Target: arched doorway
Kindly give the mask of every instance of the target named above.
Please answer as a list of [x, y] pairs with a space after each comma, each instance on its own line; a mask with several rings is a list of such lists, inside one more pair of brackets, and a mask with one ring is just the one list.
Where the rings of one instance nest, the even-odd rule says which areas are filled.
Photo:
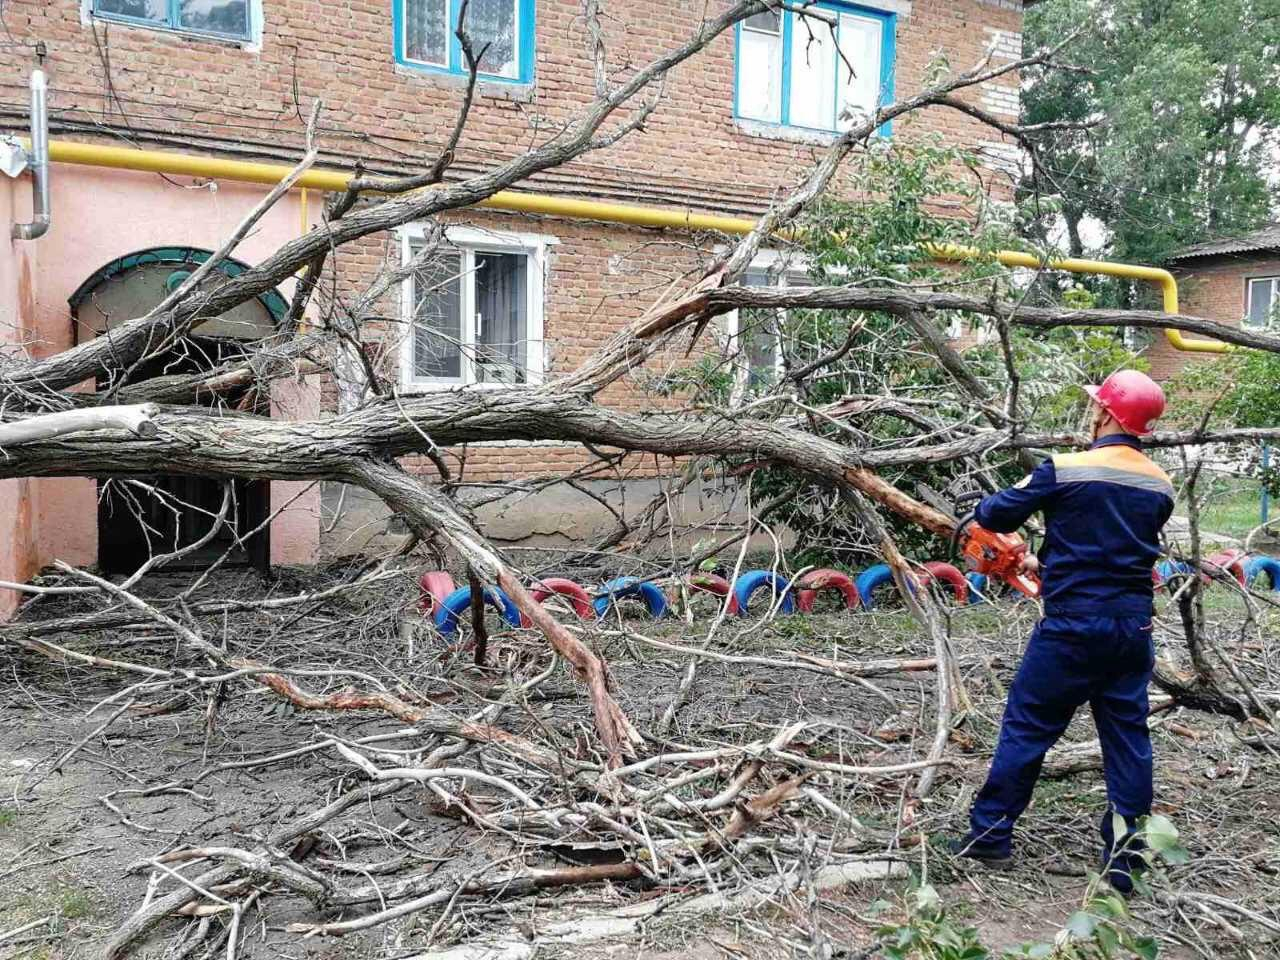
[[[154, 555], [188, 548], [204, 539], [215, 525], [224, 501], [224, 482], [202, 477], [161, 475], [98, 480], [98, 567], [109, 573], [131, 573]], [[69, 298], [76, 340], [108, 334], [113, 327], [144, 314], [180, 284], [211, 255], [210, 251], [187, 247], [164, 247], [140, 251], [117, 259], [94, 272]], [[160, 376], [192, 373], [242, 356], [258, 341], [274, 333], [276, 324], [285, 314], [288, 305], [278, 293], [272, 290], [223, 314], [200, 323], [172, 349], [146, 359], [130, 374], [131, 383]], [[224, 565], [253, 566], [265, 571], [269, 563], [269, 529], [270, 487], [268, 481], [233, 480], [228, 521], [208, 541], [169, 565], [170, 569], [202, 568], [225, 556]], [[233, 406], [249, 402], [261, 410], [266, 400], [243, 395], [222, 396], [221, 401]], [[217, 267], [222, 276], [235, 276], [247, 267], [238, 261], [226, 260]], [[112, 384], [99, 382], [99, 391], [110, 389]]]

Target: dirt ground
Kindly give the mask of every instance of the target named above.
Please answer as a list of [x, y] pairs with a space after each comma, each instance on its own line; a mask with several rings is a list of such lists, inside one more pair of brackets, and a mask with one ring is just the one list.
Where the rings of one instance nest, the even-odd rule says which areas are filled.
[[[814, 778], [856, 825], [810, 804], [788, 803], [762, 830], [761, 848], [721, 875], [725, 895], [748, 889], [794, 870], [791, 854], [809, 836], [831, 838], [830, 848], [810, 850], [815, 865], [849, 857], [899, 864], [906, 876], [818, 890], [813, 884], [770, 890], [761, 902], [682, 917], [678, 905], [707, 890], [626, 880], [453, 900], [342, 937], [306, 936], [288, 927], [359, 916], [382, 905], [328, 910], [265, 880], [248, 899], [235, 956], [250, 958], [413, 957], [453, 947], [535, 939], [552, 926], [654, 903], [660, 908], [634, 930], [579, 942], [548, 941], [537, 957], [875, 956], [880, 926], [903, 923], [912, 885], [923, 880], [936, 887], [954, 924], [974, 927], [993, 955], [1027, 941], [1051, 941], [1084, 898], [1106, 796], [1096, 755], [1077, 751], [1074, 772], [1043, 778], [1018, 831], [1018, 860], [1007, 873], [960, 865], [940, 849], [945, 838], [963, 830], [968, 803], [985, 774], [1007, 686], [1035, 614], [1031, 604], [1010, 602], [949, 610], [950, 631], [970, 703], [952, 733], [946, 766], [926, 802], [908, 805], [914, 775]], [[176, 886], [155, 859], [184, 847], [252, 849], [273, 832], [345, 794], [370, 790], [368, 776], [332, 748], [333, 741], [384, 744], [410, 766], [435, 737], [380, 712], [301, 711], [245, 677], [219, 685], [147, 686], [146, 676], [56, 660], [8, 642], [0, 647], [0, 958], [95, 958], [135, 910]], [[701, 661], [689, 696], [664, 734], [658, 724], [690, 661], [687, 655], [647, 643], [646, 638], [691, 648], [703, 642], [715, 609], [699, 600], [692, 623], [628, 612], [625, 630], [605, 629], [591, 641], [611, 667], [620, 703], [654, 751], [724, 747], [766, 739], [796, 719], [814, 725], [805, 756], [880, 766], [922, 758], [934, 724], [934, 673], [895, 672], [857, 682], [799, 668], [805, 655], [849, 662], [931, 656], [930, 642], [904, 612], [843, 613], [725, 622], [707, 649], [769, 663]], [[1152, 895], [1135, 899], [1127, 928], [1159, 939], [1163, 957], [1280, 957], [1280, 826], [1280, 742], [1225, 717], [1173, 708], [1154, 717], [1158, 810], [1177, 824], [1192, 859], [1159, 875]], [[529, 677], [551, 663], [542, 640], [531, 632], [507, 629], [491, 638], [491, 669], [481, 669], [414, 624], [412, 580], [402, 579], [323, 603], [192, 617], [205, 635], [244, 656], [300, 670], [340, 667], [361, 675], [309, 679], [317, 692], [378, 682], [452, 717], [467, 716], [511, 694], [516, 677]], [[283, 854], [342, 883], [390, 884], [409, 876], [448, 888], [510, 864], [546, 868], [609, 859], [618, 841], [583, 851], [525, 844], [446, 812], [426, 788], [413, 784], [383, 800], [364, 798]], [[562, 667], [501, 715], [501, 728], [588, 760], [599, 759], [584, 688]], [[71, 650], [168, 670], [201, 668], [164, 625], [146, 622], [46, 637]], [[1215, 594], [1210, 606], [1220, 643], [1261, 692], [1280, 690], [1272, 639], [1274, 612], [1264, 605], [1259, 626], [1242, 631], [1244, 602]], [[131, 957], [226, 956], [228, 914], [166, 918], [131, 948]], [[322, 588], [327, 583], [293, 577], [267, 584], [251, 574], [221, 574], [203, 595], [260, 599]], [[106, 609], [100, 598], [50, 596], [30, 605], [21, 622], [53, 621]], [[1178, 619], [1162, 602], [1157, 642], [1167, 658], [1186, 658]], [[1086, 711], [1069, 730], [1067, 748], [1094, 737]], [[162, 599], [181, 585], [158, 578], [139, 592]], [[480, 763], [490, 774], [514, 776], [501, 757]], [[303, 747], [311, 751], [267, 764], [264, 759]], [[482, 809], [489, 796], [479, 788], [469, 796]]]

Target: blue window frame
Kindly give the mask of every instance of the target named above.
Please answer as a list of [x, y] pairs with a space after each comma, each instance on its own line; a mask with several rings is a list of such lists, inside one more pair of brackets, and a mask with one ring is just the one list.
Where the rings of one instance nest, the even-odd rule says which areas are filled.
[[[773, 125], [831, 132], [850, 128], [856, 116], [893, 101], [896, 15], [857, 4], [830, 0], [805, 7], [805, 17], [786, 9], [758, 14], [736, 24], [735, 90], [734, 115], [739, 118]], [[881, 126], [880, 135], [889, 135], [889, 123]]]
[[[487, 80], [512, 83], [530, 83], [533, 76], [535, 26], [535, 0], [469, 0], [466, 27], [476, 53], [489, 44], [480, 64], [480, 75]], [[398, 64], [427, 71], [466, 76], [468, 71], [456, 30], [463, 0], [393, 0], [392, 12], [395, 60]]]
[[253, 41], [258, 25], [260, 0], [91, 0], [91, 9], [94, 16], [101, 19], [153, 27], [189, 34], [248, 42]]

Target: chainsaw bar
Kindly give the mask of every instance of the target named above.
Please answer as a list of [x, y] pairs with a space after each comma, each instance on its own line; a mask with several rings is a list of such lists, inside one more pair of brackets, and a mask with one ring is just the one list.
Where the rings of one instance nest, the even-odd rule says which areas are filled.
[[946, 516], [954, 523], [959, 523], [956, 515], [954, 506], [939, 492], [924, 482], [919, 482], [916, 488], [918, 497], [925, 502]]

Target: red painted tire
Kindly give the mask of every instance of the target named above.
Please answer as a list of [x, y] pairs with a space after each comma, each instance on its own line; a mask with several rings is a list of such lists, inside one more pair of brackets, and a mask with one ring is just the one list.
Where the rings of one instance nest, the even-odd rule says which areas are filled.
[[968, 603], [969, 585], [963, 574], [956, 567], [949, 563], [937, 561], [930, 561], [923, 564], [924, 569], [929, 575], [930, 579], [950, 585], [957, 603], [963, 605]]
[[730, 596], [727, 614], [731, 616], [738, 613], [738, 604], [736, 596], [731, 595], [732, 588], [730, 582], [715, 573], [699, 572], [690, 576], [687, 581], [690, 588], [695, 591], [709, 593], [717, 597]]
[[819, 569], [811, 572], [802, 577], [798, 584], [797, 600], [799, 611], [812, 613], [818, 592], [824, 590], [835, 590], [843, 594], [846, 610], [856, 610], [861, 604], [861, 598], [853, 581], [849, 576], [839, 571], [828, 569]]
[[1244, 565], [1245, 555], [1242, 550], [1232, 548], [1215, 553], [1206, 559], [1206, 563], [1222, 569], [1228, 572], [1244, 587], [1245, 579]]
[[455, 591], [455, 584], [450, 574], [442, 571], [431, 571], [423, 575], [420, 579], [420, 589], [419, 610], [425, 615], [433, 615], [442, 601]]
[[[534, 600], [541, 603], [555, 594], [568, 597], [577, 616], [581, 619], [594, 620], [595, 616], [590, 594], [577, 583], [566, 578], [553, 577], [537, 581], [530, 592]], [[527, 628], [532, 625], [528, 617], [522, 614], [521, 619], [522, 626]]]

